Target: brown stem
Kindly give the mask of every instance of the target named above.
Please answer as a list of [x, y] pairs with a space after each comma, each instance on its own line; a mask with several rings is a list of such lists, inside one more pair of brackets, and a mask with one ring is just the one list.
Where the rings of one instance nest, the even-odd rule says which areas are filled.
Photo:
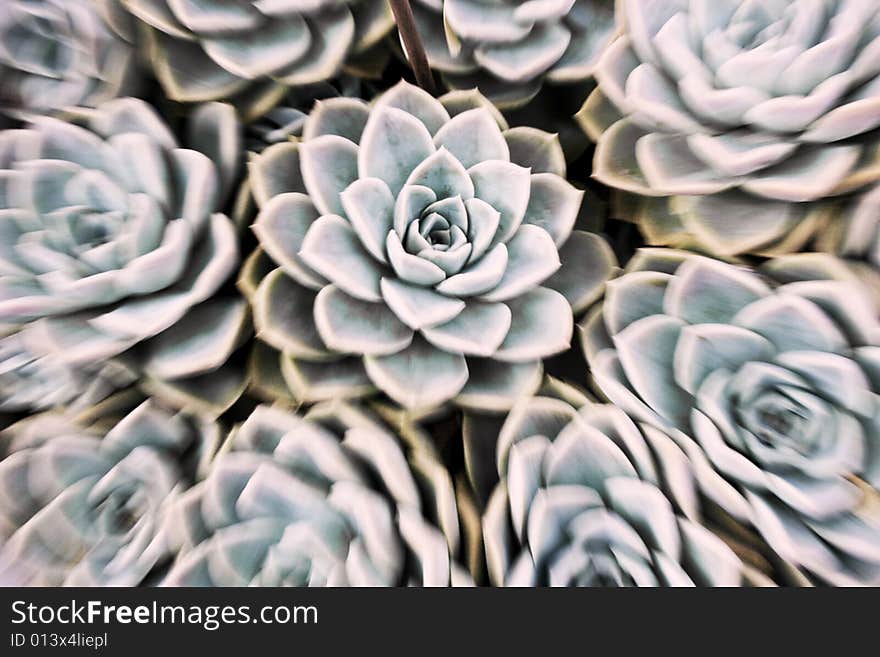
[[425, 90], [435, 96], [436, 92], [433, 77], [422, 41], [416, 26], [409, 0], [389, 0], [393, 15], [403, 42], [407, 57], [418, 84]]

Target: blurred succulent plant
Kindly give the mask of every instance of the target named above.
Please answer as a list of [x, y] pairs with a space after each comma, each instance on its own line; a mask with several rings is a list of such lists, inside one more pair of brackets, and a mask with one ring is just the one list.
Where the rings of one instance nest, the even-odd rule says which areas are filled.
[[320, 82], [339, 74], [349, 53], [359, 53], [361, 58], [390, 31], [393, 22], [385, 0], [260, 0], [230, 2], [226, 0], [122, 0], [123, 5], [146, 27], [150, 58], [157, 76], [167, 95], [174, 100], [193, 102], [237, 98], [246, 105], [245, 116], [256, 116], [268, 110], [284, 96], [287, 87]]
[[780, 280], [787, 282], [799, 280], [838, 280], [852, 286], [865, 288], [880, 309], [880, 184], [860, 195], [848, 199], [835, 207], [833, 218], [817, 236], [814, 242], [820, 253], [797, 253], [777, 258], [766, 263], [764, 268]]
[[582, 82], [591, 77], [600, 53], [610, 40], [615, 30], [613, 0], [415, 0], [412, 4], [414, 17], [431, 67], [440, 72], [445, 83], [452, 89], [467, 89], [476, 87], [502, 109], [521, 107], [539, 92], [544, 82], [555, 83]]
[[493, 586], [738, 586], [744, 582], [744, 567], [732, 549], [700, 524], [696, 488], [683, 451], [667, 436], [652, 426], [635, 424], [618, 407], [590, 403], [579, 410], [556, 398], [536, 397], [519, 402], [509, 414], [498, 435], [497, 466], [501, 481], [491, 496], [484, 515], [483, 528], [489, 574]]
[[165, 124], [144, 102], [129, 98], [114, 100], [84, 114], [85, 128], [50, 118], [34, 118], [31, 128], [0, 133], [0, 323], [21, 326], [22, 345], [36, 356], [47, 356], [60, 366], [89, 367], [137, 347], [137, 361], [156, 390], [176, 396], [183, 405], [221, 410], [233, 402], [243, 386], [239, 372], [224, 366], [249, 325], [245, 300], [216, 294], [237, 265], [237, 240], [230, 220], [214, 211], [224, 191], [219, 173], [233, 171], [240, 153], [232, 108], [217, 104], [205, 106], [193, 115], [193, 132], [206, 141], [213, 141], [217, 166], [203, 153], [180, 148]]
[[[624, 275], [609, 284], [605, 300], [582, 325], [585, 350], [598, 388], [615, 404], [641, 422], [668, 429], [688, 455], [701, 493], [734, 519], [754, 527], [779, 558], [812, 578], [837, 585], [880, 582], [880, 503], [876, 489], [880, 481], [880, 331], [877, 310], [859, 288], [832, 280], [803, 280], [781, 285], [753, 271], [678, 251], [647, 249], [636, 254]], [[776, 262], [772, 273], [786, 278]]]
[[808, 248], [817, 240], [830, 233], [840, 233], [836, 225], [843, 222], [849, 207], [848, 201], [842, 200], [796, 203], [767, 199], [756, 201], [739, 192], [728, 192], [703, 196], [648, 197], [624, 193], [614, 195], [611, 214], [618, 218], [635, 223], [649, 245], [691, 250], [722, 258], [732, 258], [749, 255], [771, 258], [796, 252]]
[[171, 501], [190, 486], [202, 449], [218, 439], [217, 426], [171, 413], [148, 401], [140, 405], [109, 430], [81, 426], [68, 418], [52, 413], [35, 416], [10, 427], [3, 434], [9, 454], [0, 464], [0, 579], [4, 584], [51, 586], [132, 586], [143, 582], [170, 555], [162, 526]]
[[14, 332], [0, 339], [0, 411], [11, 412], [24, 412], [49, 409], [55, 407], [69, 407], [74, 410], [88, 407], [102, 400], [112, 393], [133, 383], [138, 376], [123, 363], [114, 361], [101, 362], [97, 369], [64, 367], [48, 357], [35, 355], [28, 350], [20, 334]]
[[117, 35], [104, 20], [93, 0], [6, 0], [0, 13], [0, 110], [19, 116], [56, 113], [79, 106], [94, 107], [115, 97], [130, 94], [136, 81], [133, 74], [135, 57], [131, 45]]
[[597, 299], [615, 267], [614, 255], [599, 236], [573, 230], [583, 194], [565, 181], [565, 160], [554, 136], [532, 129], [504, 130], [503, 121], [477, 93], [455, 93], [438, 100], [403, 81], [370, 105], [353, 99], [327, 99], [309, 117], [301, 142], [274, 145], [250, 162], [250, 184], [261, 210], [254, 227], [262, 249], [278, 268], [265, 275], [265, 264], [248, 267], [248, 276], [264, 277], [246, 282], [242, 289], [251, 289], [258, 337], [284, 353], [282, 369], [294, 395], [303, 401], [368, 394], [378, 388], [409, 409], [427, 409], [454, 399], [458, 404], [507, 408], [516, 397], [534, 390], [540, 382], [542, 358], [569, 348], [573, 316]]
[[578, 115], [583, 127], [597, 142], [593, 175], [610, 186], [645, 196], [678, 196], [670, 208], [665, 201], [650, 202], [640, 215], [646, 235], [661, 245], [691, 240], [719, 255], [802, 248], [825, 208], [793, 207], [788, 203], [816, 201], [856, 191], [880, 179], [880, 10], [876, 3], [845, 0], [776, 2], [733, 0], [709, 3], [698, 0], [626, 0], [619, 5], [620, 33], [598, 61], [595, 76], [599, 84]]
[[168, 586], [440, 586], [473, 584], [469, 574], [454, 560], [463, 545], [452, 479], [424, 440], [408, 449], [375, 418], [349, 405], [330, 403], [315, 406], [303, 417], [269, 406], [258, 406], [246, 421], [232, 433], [205, 480], [186, 493], [169, 516], [169, 535], [182, 552], [163, 583]]

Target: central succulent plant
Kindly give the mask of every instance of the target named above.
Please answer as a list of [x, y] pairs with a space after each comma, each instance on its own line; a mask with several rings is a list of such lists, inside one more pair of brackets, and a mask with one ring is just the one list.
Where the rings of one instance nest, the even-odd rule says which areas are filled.
[[[754, 272], [706, 258], [668, 250], [644, 250], [631, 261], [626, 274], [609, 284], [606, 299], [583, 325], [584, 344], [596, 383], [611, 401], [636, 419], [668, 430], [686, 450], [702, 493], [737, 521], [754, 526], [779, 557], [817, 579], [837, 585], [880, 582], [880, 504], [876, 489], [880, 481], [880, 326], [877, 309], [857, 286], [832, 280], [801, 280], [781, 285]], [[773, 274], [782, 277], [786, 271], [774, 262]]]
[[[670, 244], [684, 232], [714, 254], [754, 253], [782, 241], [804, 221], [813, 223], [812, 208], [786, 208], [784, 204], [820, 200], [856, 191], [880, 179], [880, 64], [880, 8], [877, 3], [848, 0], [765, 2], [758, 0], [628, 0], [619, 4], [620, 33], [600, 58], [595, 75], [599, 84], [579, 114], [584, 127], [597, 142], [593, 175], [606, 184], [645, 196], [679, 196], [671, 216], [656, 204], [639, 217], [658, 244]], [[807, 241], [802, 234], [786, 248], [798, 249]]]
[[[391, 14], [385, 0], [260, 0], [231, 2], [225, 0], [122, 0], [123, 5], [149, 29], [150, 57], [157, 76], [169, 97], [181, 101], [219, 100], [245, 91], [252, 105], [273, 104], [285, 94], [285, 85], [303, 85], [322, 81], [337, 75], [350, 52], [361, 52], [377, 43], [393, 26]], [[264, 82], [271, 79], [281, 84], [264, 84], [263, 91], [255, 91], [251, 82]], [[254, 100], [265, 93], [266, 101]]]
[[573, 316], [596, 299], [615, 265], [612, 253], [598, 236], [573, 230], [583, 194], [565, 181], [563, 153], [553, 136], [530, 129], [502, 131], [497, 118], [478, 94], [456, 95], [446, 100], [455, 113], [423, 91], [402, 81], [370, 106], [350, 98], [322, 100], [307, 121], [302, 141], [271, 146], [251, 162], [250, 184], [262, 208], [254, 227], [262, 248], [279, 267], [264, 277], [253, 295], [256, 328], [261, 338], [285, 354], [284, 366], [295, 393], [309, 397], [302, 382], [309, 377], [322, 377], [331, 396], [352, 396], [367, 393], [375, 386], [409, 409], [427, 409], [456, 398], [458, 402], [508, 406], [513, 398], [536, 388], [540, 381], [541, 359], [569, 348]]
[[345, 404], [332, 403], [315, 406], [305, 417], [260, 405], [230, 437], [206, 479], [183, 496], [168, 519], [168, 536], [181, 549], [181, 556], [163, 582], [167, 586], [440, 586], [471, 584], [470, 576], [454, 560], [462, 543], [452, 481], [429, 447], [413, 450], [408, 459], [404, 446], [373, 417]]
[[614, 1], [608, 0], [414, 0], [413, 14], [425, 47], [430, 66], [442, 73], [443, 79], [451, 88], [466, 89], [476, 87], [502, 109], [521, 107], [539, 92], [544, 82], [561, 83], [583, 82], [592, 75], [598, 57], [614, 32]]

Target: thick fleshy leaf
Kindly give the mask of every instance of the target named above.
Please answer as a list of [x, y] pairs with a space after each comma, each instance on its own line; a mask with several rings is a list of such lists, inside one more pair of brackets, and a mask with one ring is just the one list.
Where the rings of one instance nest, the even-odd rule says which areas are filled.
[[474, 184], [463, 165], [445, 148], [441, 147], [432, 155], [419, 164], [412, 172], [406, 181], [406, 185], [419, 185], [433, 190], [438, 199], [459, 196], [464, 200], [474, 198]]
[[575, 316], [579, 315], [600, 297], [605, 288], [605, 284], [617, 273], [617, 259], [606, 241], [598, 235], [581, 231], [573, 231], [559, 251], [562, 264], [559, 270], [544, 281], [543, 285], [559, 292], [566, 298]]
[[352, 357], [326, 362], [311, 362], [286, 355], [281, 356], [281, 372], [294, 397], [302, 403], [313, 403], [322, 401], [357, 398], [375, 393], [375, 387], [366, 374], [362, 358]]
[[327, 349], [321, 339], [313, 318], [313, 309], [316, 295], [314, 291], [300, 285], [285, 274], [283, 270], [277, 269], [264, 278], [257, 289], [253, 299], [254, 324], [258, 337], [277, 349], [303, 358], [322, 358], [328, 355]]
[[399, 319], [412, 329], [416, 330], [450, 321], [456, 317], [465, 307], [465, 301], [440, 295], [431, 290], [391, 278], [383, 278], [381, 282], [381, 290], [383, 298]]
[[487, 411], [502, 412], [509, 411], [517, 401], [529, 397], [537, 392], [542, 379], [543, 369], [540, 361], [516, 363], [507, 363], [491, 358], [484, 359], [476, 358], [468, 358], [469, 381], [454, 399], [456, 404], [465, 408], [470, 408], [479, 413]]
[[237, 364], [228, 361], [218, 368], [204, 374], [169, 380], [147, 377], [142, 384], [145, 393], [185, 413], [213, 419], [225, 413], [244, 393], [248, 383], [246, 375]]
[[337, 135], [359, 144], [365, 126], [370, 115], [369, 107], [364, 101], [354, 98], [339, 97], [316, 101], [303, 130], [303, 140], [307, 141], [323, 135]]
[[566, 299], [559, 293], [548, 288], [539, 287], [506, 302], [512, 314], [512, 319], [509, 331], [494, 357], [504, 361], [521, 362], [536, 360], [567, 350], [570, 346], [573, 330], [573, 320], [570, 307]]
[[701, 385], [708, 375], [715, 371], [724, 369], [735, 371], [747, 361], [769, 359], [775, 351], [773, 345], [767, 340], [756, 333], [734, 326], [723, 324], [700, 324], [684, 327], [675, 350], [674, 363], [675, 379], [678, 385], [692, 395], [696, 395]]
[[452, 0], [444, 5], [444, 17], [454, 31], [461, 39], [477, 41], [508, 43], [525, 37], [533, 24], [529, 21], [524, 21], [521, 25], [514, 20], [515, 8], [507, 5], [495, 5], [487, 6], [472, 0]]
[[424, 340], [417, 337], [408, 348], [396, 354], [388, 356], [368, 356], [363, 360], [368, 375], [375, 385], [397, 402], [410, 409], [425, 409], [443, 404], [460, 392], [468, 378], [468, 369], [464, 357], [459, 354], [453, 354], [437, 349]]
[[394, 197], [386, 184], [380, 178], [360, 178], [342, 192], [341, 201], [349, 221], [366, 249], [380, 262], [387, 263], [385, 252], [385, 240], [393, 225]]
[[681, 557], [681, 540], [672, 507], [668, 500], [658, 488], [646, 482], [627, 477], [609, 479], [606, 485], [610, 506], [638, 530], [640, 534], [653, 549], [658, 549], [676, 561]]
[[322, 215], [344, 213], [340, 193], [358, 178], [358, 146], [346, 139], [335, 135], [325, 135], [299, 145], [300, 167], [303, 181], [314, 204]]
[[423, 328], [422, 333], [426, 339], [434, 345], [446, 351], [476, 356], [492, 356], [505, 339], [511, 324], [511, 311], [506, 305], [499, 303], [492, 304], [474, 301], [467, 304], [463, 310], [451, 320], [445, 323]]
[[751, 303], [769, 294], [769, 287], [755, 275], [738, 269], [730, 265], [706, 258], [690, 258], [678, 270], [675, 277], [670, 281], [664, 299], [664, 312], [693, 324], [702, 323], [729, 323], [737, 313]]
[[494, 241], [500, 222], [500, 212], [481, 199], [468, 199], [464, 204], [468, 217], [467, 234], [473, 248], [469, 259], [473, 263], [483, 256]]
[[410, 223], [420, 217], [422, 212], [430, 205], [438, 200], [436, 193], [430, 188], [419, 185], [407, 185], [401, 192], [395, 201], [394, 216], [394, 228], [400, 240], [405, 240]]
[[501, 213], [498, 231], [495, 236], [495, 242], [505, 242], [513, 237], [523, 221], [530, 196], [530, 170], [508, 162], [494, 160], [485, 161], [471, 167], [468, 172], [473, 183], [474, 195]]
[[639, 163], [636, 158], [636, 145], [647, 133], [630, 119], [621, 119], [609, 127], [603, 134], [596, 147], [593, 164], [593, 177], [608, 186], [647, 196], [662, 195], [653, 189], [642, 171]]
[[381, 297], [379, 286], [379, 282], [383, 275], [383, 268], [364, 249], [357, 235], [348, 222], [338, 215], [325, 215], [316, 220], [311, 226], [306, 234], [299, 254], [306, 264], [349, 294], [365, 301], [379, 301]]
[[212, 371], [221, 366], [240, 343], [244, 329], [249, 325], [247, 307], [243, 300], [215, 299], [196, 306], [179, 322], [150, 341], [144, 368], [149, 375], [159, 378], [172, 379], [192, 376]]
[[324, 279], [305, 264], [299, 254], [305, 236], [312, 224], [319, 218], [319, 214], [307, 195], [295, 192], [280, 194], [270, 199], [264, 206], [253, 225], [253, 229], [266, 253], [289, 275], [305, 286], [319, 290], [325, 283]]
[[556, 174], [532, 174], [530, 196], [523, 220], [523, 224], [532, 224], [543, 228], [554, 240], [557, 247], [561, 247], [569, 237], [581, 206], [584, 192], [577, 189]]
[[307, 193], [300, 167], [300, 152], [298, 144], [287, 142], [271, 145], [260, 155], [252, 159], [249, 164], [249, 182], [255, 199], [260, 207], [264, 206], [274, 197], [287, 192]]
[[434, 137], [434, 143], [438, 148], [443, 147], [452, 153], [466, 169], [486, 160], [509, 161], [509, 149], [496, 121], [487, 109], [479, 108], [464, 112], [456, 116], [439, 130]]
[[702, 131], [703, 127], [690, 113], [679, 97], [676, 86], [661, 70], [649, 63], [642, 63], [631, 72], [626, 81], [626, 88], [627, 101], [635, 111], [634, 118], [639, 124], [649, 129], [672, 133], [692, 134]]
[[214, 100], [230, 96], [244, 89], [247, 85], [247, 80], [228, 71], [213, 61], [198, 43], [170, 37], [156, 32], [149, 32], [148, 42], [152, 46], [154, 70], [166, 94], [172, 99], [183, 102], [198, 102]]
[[763, 299], [746, 307], [731, 320], [733, 324], [744, 327], [766, 338], [782, 351], [792, 351], [802, 349], [835, 352], [845, 349], [846, 339], [837, 327], [819, 307], [804, 298], [785, 294], [779, 294]]
[[190, 118], [187, 137], [187, 146], [207, 155], [215, 164], [219, 173], [221, 192], [221, 197], [226, 197], [236, 182], [235, 178], [241, 164], [241, 154], [242, 150], [241, 129], [233, 107], [225, 103], [208, 103], [196, 108]]
[[436, 290], [451, 297], [463, 297], [474, 296], [494, 289], [503, 278], [508, 264], [508, 253], [506, 245], [498, 244], [482, 258], [461, 272], [447, 278], [436, 286]]
[[479, 64], [501, 80], [514, 83], [531, 80], [554, 65], [565, 52], [571, 39], [571, 32], [562, 25], [557, 23], [536, 24], [526, 37], [512, 44], [505, 44], [498, 46], [481, 46], [475, 49], [474, 58]]
[[[819, 149], [801, 148], [796, 155], [767, 170], [762, 175], [743, 184], [743, 188], [752, 193], [769, 198], [795, 202], [811, 201], [831, 195], [837, 187], [856, 166], [862, 152], [857, 146], [827, 146]], [[817, 176], [818, 171], [822, 171], [822, 176]]]
[[529, 399], [524, 399], [512, 409], [498, 437], [497, 454], [498, 474], [506, 478], [507, 466], [507, 455], [511, 445], [533, 435], [542, 435], [554, 440], [569, 423], [577, 420], [577, 411], [564, 401], [548, 397], [537, 397]]
[[396, 197], [414, 169], [435, 152], [434, 144], [427, 128], [418, 118], [400, 109], [392, 107], [380, 107], [372, 110], [363, 133], [358, 151], [358, 171], [361, 178], [374, 177], [383, 180], [388, 186], [392, 195]]
[[635, 271], [608, 282], [606, 289], [606, 296], [602, 306], [603, 321], [611, 335], [616, 334], [632, 323], [644, 317], [663, 314], [664, 296], [672, 276], [666, 273], [653, 271]]
[[301, 57], [274, 73], [272, 78], [291, 86], [314, 84], [321, 82], [335, 75], [339, 70], [343, 63], [356, 29], [355, 21], [348, 8], [344, 6], [330, 8], [320, 14], [308, 16], [311, 26], [309, 48]]
[[432, 135], [436, 133], [442, 125], [449, 121], [449, 114], [441, 103], [424, 90], [414, 85], [401, 81], [378, 98], [374, 105], [373, 112], [383, 107], [391, 107], [400, 109], [418, 118], [427, 128]]
[[538, 226], [527, 224], [519, 227], [516, 233], [507, 243], [507, 265], [503, 277], [495, 288], [481, 297], [488, 301], [504, 301], [518, 296], [542, 283], [561, 266], [557, 249], [550, 235]]
[[683, 423], [690, 405], [689, 396], [675, 384], [673, 373], [675, 347], [684, 324], [679, 320], [668, 316], [656, 315], [638, 320], [613, 337], [622, 366], [630, 385], [646, 403], [667, 421], [677, 425]]
[[[655, 194], [676, 195], [712, 194], [721, 192], [736, 186], [740, 180], [708, 168], [702, 161], [693, 154], [687, 142], [687, 138], [679, 134], [650, 133], [638, 140], [634, 147], [639, 169]], [[613, 132], [611, 128], [607, 134]]]
[[412, 340], [413, 332], [397, 318], [385, 304], [365, 301], [349, 296], [333, 285], [329, 285], [318, 293], [314, 306], [314, 321], [323, 342], [330, 349], [337, 352], [376, 355], [393, 354], [407, 347]]
[[504, 137], [507, 142], [509, 150], [509, 160], [515, 164], [530, 169], [532, 174], [545, 173], [554, 174], [563, 178], [566, 176], [566, 165], [565, 156], [560, 143], [558, 135], [527, 126], [518, 126], [504, 132]]
[[254, 79], [280, 70], [301, 58], [308, 50], [311, 38], [307, 23], [302, 17], [296, 14], [289, 14], [282, 20], [265, 22], [260, 28], [261, 39], [257, 40], [233, 34], [228, 37], [213, 37], [204, 41], [203, 46], [207, 54], [222, 67], [234, 74], [247, 79]]
[[385, 244], [387, 257], [395, 273], [405, 282], [423, 286], [430, 286], [443, 281], [446, 277], [445, 271], [435, 264], [424, 258], [406, 252], [396, 231], [392, 230], [387, 235]]
[[547, 486], [580, 485], [604, 494], [606, 484], [619, 477], [637, 478], [637, 473], [622, 450], [610, 439], [598, 432], [570, 424], [562, 430], [554, 442], [554, 446], [544, 463], [544, 478]]

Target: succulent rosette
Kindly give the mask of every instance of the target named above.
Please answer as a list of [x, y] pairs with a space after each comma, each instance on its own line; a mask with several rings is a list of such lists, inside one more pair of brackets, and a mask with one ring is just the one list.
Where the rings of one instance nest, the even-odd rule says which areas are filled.
[[168, 520], [169, 535], [181, 554], [162, 584], [168, 586], [443, 586], [472, 584], [469, 574], [454, 560], [464, 542], [451, 478], [424, 438], [407, 447], [371, 415], [343, 403], [318, 404], [303, 417], [270, 406], [259, 406], [230, 436], [205, 479], [185, 494]]
[[153, 402], [145, 401], [108, 430], [97, 426], [83, 426], [66, 417], [54, 413], [35, 416], [10, 427], [3, 434], [9, 454], [0, 463], [0, 580], [9, 585], [61, 586], [133, 586], [141, 583], [171, 557], [162, 527], [171, 502], [190, 486], [203, 448], [217, 439], [216, 426], [164, 410]]
[[296, 397], [304, 401], [365, 395], [378, 389], [409, 409], [426, 409], [447, 403], [507, 408], [515, 397], [534, 391], [540, 383], [542, 359], [569, 348], [573, 316], [597, 299], [616, 264], [609, 247], [598, 235], [573, 230], [583, 193], [564, 180], [566, 163], [554, 136], [527, 128], [506, 130], [502, 120], [478, 93], [453, 93], [440, 101], [403, 81], [370, 105], [354, 99], [326, 99], [310, 115], [301, 141], [271, 146], [250, 162], [250, 184], [261, 210], [254, 227], [262, 249], [247, 263], [244, 289], [253, 289], [254, 319], [259, 338], [283, 353], [282, 370]]
[[744, 566], [729, 546], [700, 524], [695, 484], [682, 450], [657, 428], [635, 423], [615, 406], [590, 403], [578, 409], [559, 399], [536, 396], [519, 402], [506, 418], [497, 439], [497, 468], [501, 481], [491, 495], [482, 521], [489, 577], [495, 586], [738, 586], [744, 583]]
[[225, 0], [122, 0], [122, 4], [147, 28], [149, 55], [158, 78], [168, 96], [177, 101], [197, 102], [242, 96], [249, 107], [247, 114], [258, 115], [269, 109], [284, 96], [287, 86], [305, 85], [323, 81], [339, 73], [350, 53], [361, 54], [379, 42], [390, 30], [394, 22], [385, 0], [260, 0], [237, 2]]
[[537, 94], [544, 83], [571, 83], [584, 81], [591, 77], [602, 49], [608, 44], [615, 30], [613, 0], [416, 0], [412, 4], [414, 17], [424, 44], [430, 66], [440, 72], [446, 85], [458, 89], [477, 88], [503, 109], [523, 106]]
[[218, 155], [217, 166], [203, 153], [179, 147], [172, 133], [150, 107], [138, 99], [115, 99], [84, 114], [85, 127], [40, 116], [27, 129], [3, 131], [0, 141], [0, 323], [20, 328], [23, 344], [33, 355], [50, 357], [57, 366], [89, 367], [137, 348], [138, 366], [155, 388], [179, 396], [182, 403], [223, 409], [231, 403], [243, 385], [233, 367], [224, 367], [248, 328], [248, 310], [243, 299], [219, 293], [238, 261], [237, 237], [229, 218], [215, 211], [224, 193], [220, 175], [233, 168], [239, 156], [231, 107], [209, 104], [193, 115], [193, 131], [206, 140], [213, 135], [219, 153], [227, 153], [227, 163]]
[[130, 93], [133, 82], [134, 53], [131, 46], [111, 29], [92, 0], [8, 0], [0, 13], [0, 110], [17, 115], [52, 114], [79, 106], [94, 107], [110, 99]]
[[880, 179], [880, 145], [877, 129], [880, 124], [880, 9], [874, 2], [806, 0], [768, 3], [754, 0], [727, 0], [709, 3], [699, 0], [627, 0], [619, 4], [619, 34], [602, 55], [596, 67], [597, 86], [578, 115], [587, 132], [597, 141], [593, 175], [608, 185], [644, 196], [678, 196], [670, 209], [663, 200], [650, 204], [640, 215], [646, 234], [658, 237], [657, 244], [673, 244], [684, 236], [721, 255], [801, 248], [817, 219], [817, 210], [811, 206], [784, 207], [788, 204], [819, 201], [856, 191]]
[[[683, 252], [649, 249], [637, 253], [623, 276], [609, 283], [605, 300], [582, 325], [585, 348], [597, 386], [615, 404], [637, 420], [668, 430], [686, 452], [702, 494], [731, 518], [756, 530], [777, 557], [810, 579], [837, 585], [880, 583], [880, 506], [877, 502], [880, 467], [880, 331], [877, 309], [860, 288], [834, 280], [798, 280], [780, 285], [772, 278], [751, 270]], [[779, 266], [769, 269], [777, 278], [787, 278]]]

